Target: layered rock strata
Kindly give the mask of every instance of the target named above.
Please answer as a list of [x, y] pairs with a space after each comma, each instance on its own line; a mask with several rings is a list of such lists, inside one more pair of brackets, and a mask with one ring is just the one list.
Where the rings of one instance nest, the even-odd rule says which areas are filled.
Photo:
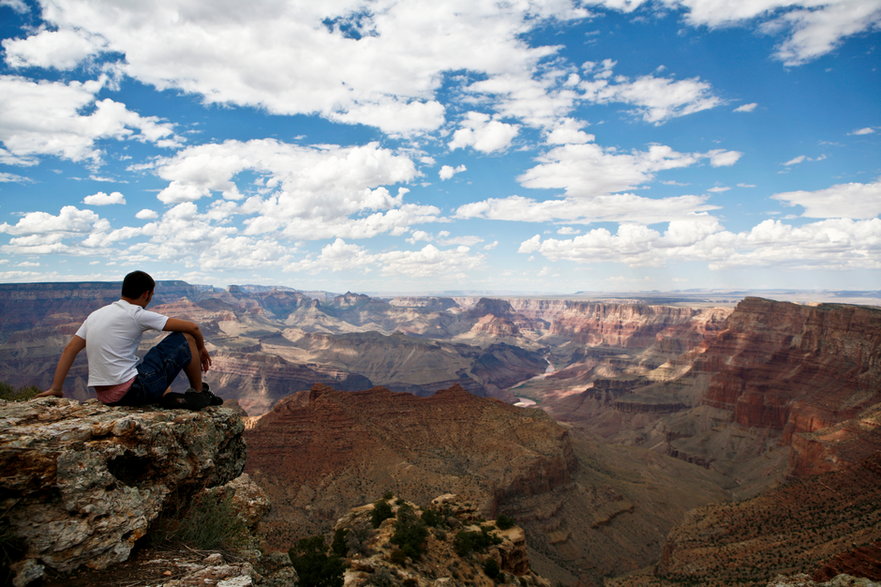
[[12, 567], [22, 585], [49, 570], [65, 573], [84, 567], [100, 569], [127, 559], [132, 548], [171, 499], [180, 500], [205, 487], [226, 483], [242, 473], [246, 449], [242, 438], [243, 424], [239, 413], [229, 408], [212, 408], [197, 412], [106, 407], [94, 400], [82, 404], [68, 399], [47, 398], [28, 402], [0, 402], [0, 522], [8, 539], [22, 546], [19, 559]]
[[843, 470], [814, 476], [806, 479], [793, 479], [783, 486], [744, 502], [704, 507], [690, 513], [683, 522], [671, 532], [664, 546], [662, 558], [656, 569], [657, 576], [667, 581], [714, 585], [764, 585], [777, 574], [809, 573], [816, 581], [826, 581], [842, 573], [879, 581], [881, 575], [881, 452], [859, 462], [846, 466]]
[[477, 502], [486, 514], [494, 511], [499, 500], [509, 495], [527, 495], [544, 492], [569, 480], [575, 464], [567, 431], [540, 410], [517, 408], [499, 401], [476, 397], [456, 386], [424, 398], [379, 388], [349, 394], [318, 385], [309, 392], [300, 392], [281, 402], [245, 433], [249, 447], [247, 470], [268, 492], [274, 508], [264, 525], [267, 538], [278, 548], [289, 548], [297, 537], [323, 530], [346, 510], [390, 490], [413, 502], [425, 504], [441, 492], [450, 491]]

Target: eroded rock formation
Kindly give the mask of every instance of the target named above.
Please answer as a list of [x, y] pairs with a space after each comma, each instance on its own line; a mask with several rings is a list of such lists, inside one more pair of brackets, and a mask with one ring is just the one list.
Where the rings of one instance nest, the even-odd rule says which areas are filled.
[[[414, 503], [392, 498], [383, 501], [389, 505], [391, 516], [375, 527], [372, 520], [376, 503], [354, 508], [334, 523], [334, 534], [345, 536], [349, 547], [345, 556], [345, 585], [353, 587], [382, 584], [395, 585], [408, 584], [427, 587], [437, 585], [466, 585], [478, 587], [491, 587], [500, 583], [525, 587], [551, 587], [549, 581], [537, 575], [530, 568], [525, 535], [523, 529], [515, 525], [500, 527], [498, 522], [482, 518], [477, 506], [451, 494], [445, 494], [434, 499], [423, 508]], [[404, 556], [394, 536], [407, 527], [422, 526], [426, 536], [420, 544], [422, 552], [417, 556]], [[430, 525], [424, 523], [423, 515], [426, 511], [434, 515]]]
[[84, 403], [64, 399], [49, 398], [24, 402], [0, 402], [0, 521], [8, 541], [16, 543], [21, 549], [12, 570], [19, 585], [40, 577], [47, 570], [65, 573], [84, 567], [98, 570], [127, 559], [132, 549], [170, 499], [181, 500], [203, 488], [225, 483], [239, 476], [244, 468], [245, 452], [241, 414], [229, 408], [212, 408], [197, 412], [107, 407], [94, 400]]
[[265, 523], [265, 534], [274, 546], [288, 549], [298, 537], [323, 530], [347, 510], [389, 490], [422, 505], [447, 490], [478, 502], [486, 514], [494, 511], [498, 501], [508, 495], [526, 495], [544, 492], [569, 480], [575, 463], [567, 431], [539, 410], [517, 408], [499, 401], [476, 397], [456, 386], [424, 398], [377, 388], [361, 392], [342, 392], [318, 385], [310, 391], [298, 393], [281, 402], [246, 432], [249, 449], [247, 470], [268, 492], [274, 509]]

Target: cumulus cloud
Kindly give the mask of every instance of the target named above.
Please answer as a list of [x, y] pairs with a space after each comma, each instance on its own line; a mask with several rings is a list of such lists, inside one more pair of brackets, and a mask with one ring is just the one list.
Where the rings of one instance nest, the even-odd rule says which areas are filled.
[[653, 199], [630, 194], [600, 195], [592, 198], [571, 198], [540, 201], [520, 196], [484, 200], [463, 205], [457, 209], [456, 216], [463, 219], [472, 218], [526, 222], [590, 223], [601, 222], [633, 222], [650, 224], [691, 217], [696, 213], [716, 209], [716, 207], [708, 204], [705, 196], [684, 196]]
[[[200, 96], [205, 102], [259, 107], [275, 114], [318, 114], [333, 120], [374, 125], [388, 133], [407, 134], [437, 128], [443, 123], [443, 108], [434, 96], [444, 83], [445, 72], [470, 70], [490, 79], [509, 77], [530, 81], [540, 60], [556, 51], [553, 47], [529, 47], [521, 35], [548, 17], [562, 20], [587, 17], [587, 11], [556, 0], [505, 4], [452, 0], [441, 4], [427, 0], [371, 4], [369, 11], [360, 5], [268, 0], [245, 11], [213, 5], [210, 9], [197, 0], [178, 0], [171, 5], [165, 0], [145, 0], [134, 5], [121, 5], [111, 0], [72, 0], [45, 6], [43, 16], [58, 31], [102, 40], [91, 48], [95, 52], [122, 54], [118, 65], [126, 75], [161, 89], [177, 89]], [[538, 95], [529, 106], [523, 96], [512, 100], [526, 108], [540, 108], [548, 96]], [[22, 39], [18, 54], [37, 45], [38, 39]], [[72, 55], [58, 56], [56, 65], [70, 62]], [[76, 55], [83, 59], [84, 47]]]
[[804, 208], [802, 216], [813, 218], [839, 218], [868, 219], [876, 217], [881, 213], [881, 181], [869, 184], [857, 183], [838, 184], [818, 191], [798, 191], [788, 192], [772, 195], [772, 199], [783, 201], [790, 206], [800, 206]]
[[749, 113], [754, 111], [758, 107], [758, 103], [749, 103], [740, 106], [734, 109], [734, 112], [745, 113]]
[[595, 141], [595, 136], [582, 130], [583, 123], [571, 118], [564, 118], [558, 122], [556, 126], [547, 133], [546, 142], [551, 145], [568, 144], [581, 144]]
[[[409, 190], [399, 186], [393, 193], [388, 186], [413, 180], [419, 174], [412, 160], [373, 143], [351, 147], [329, 145], [303, 146], [266, 139], [245, 142], [233, 141], [191, 147], [160, 163], [157, 170], [158, 175], [170, 183], [157, 195], [160, 201], [170, 204], [190, 202], [219, 195], [229, 203], [242, 202], [228, 209], [229, 213], [245, 217], [244, 235], [276, 233], [293, 239], [308, 240], [331, 238], [370, 238], [381, 234], [404, 235], [413, 225], [441, 220], [438, 207], [407, 203], [403, 200]], [[241, 175], [248, 175], [249, 181], [240, 180]]]
[[142, 209], [136, 213], [135, 217], [142, 220], [150, 220], [158, 218], [159, 214], [155, 211], [150, 209]]
[[442, 180], [446, 180], [450, 179], [457, 174], [463, 172], [467, 170], [467, 168], [464, 164], [460, 164], [459, 166], [453, 167], [449, 165], [443, 165], [439, 171], [439, 178]]
[[518, 179], [523, 186], [531, 188], [562, 188], [569, 197], [589, 197], [633, 189], [654, 179], [656, 172], [692, 166], [706, 160], [713, 166], [725, 166], [734, 164], [740, 157], [740, 153], [735, 151], [715, 150], [705, 153], [680, 153], [665, 145], [651, 145], [647, 151], [620, 152], [611, 148], [605, 149], [593, 143], [565, 145], [551, 149], [548, 153], [538, 158], [539, 164], [523, 173]]
[[24, 39], [5, 39], [2, 43], [7, 64], [12, 68], [35, 67], [65, 69], [71, 69], [85, 59], [101, 50], [103, 43], [100, 39], [81, 30], [69, 30], [65, 29], [52, 31], [44, 29]]
[[632, 79], [625, 76], [613, 76], [612, 71], [616, 62], [606, 60], [601, 63], [588, 62], [584, 64], [585, 73], [592, 77], [580, 83], [584, 99], [594, 103], [604, 104], [611, 103], [625, 103], [635, 107], [634, 113], [647, 122], [655, 124], [662, 124], [673, 118], [684, 116], [712, 108], [722, 104], [722, 100], [713, 94], [711, 85], [697, 78], [682, 80], [647, 75]]
[[499, 152], [507, 149], [519, 131], [519, 125], [501, 122], [484, 113], [473, 112], [468, 113], [448, 145], [451, 150], [462, 148], [471, 147], [478, 151], [485, 153]]
[[350, 270], [366, 271], [377, 269], [384, 275], [403, 275], [417, 278], [434, 277], [455, 277], [480, 267], [484, 261], [484, 255], [472, 252], [468, 246], [460, 246], [449, 249], [440, 249], [430, 243], [421, 249], [409, 251], [401, 250], [373, 253], [360, 246], [345, 242], [343, 239], [337, 239], [332, 243], [326, 245], [317, 256], [306, 258], [286, 266], [286, 271], [331, 271], [335, 272]]
[[4, 253], [19, 254], [53, 254], [58, 253], [81, 254], [85, 251], [80, 245], [90, 234], [110, 231], [110, 223], [91, 210], [81, 210], [73, 206], [63, 206], [57, 215], [41, 211], [30, 212], [24, 215], [13, 225], [6, 223], [0, 224], [0, 233], [13, 235], [7, 244], [0, 248]]
[[801, 226], [789, 225], [777, 220], [767, 220], [747, 231], [736, 233], [725, 230], [716, 219], [708, 215], [696, 215], [692, 218], [671, 222], [663, 232], [641, 224], [621, 223], [615, 233], [605, 228], [598, 228], [570, 239], [543, 239], [538, 234], [520, 243], [519, 252], [523, 254], [540, 254], [552, 261], [563, 260], [587, 264], [606, 262], [620, 262], [635, 266], [661, 266], [671, 261], [704, 261], [713, 271], [735, 266], [777, 266], [794, 268], [851, 269], [881, 269], [881, 219], [875, 218], [867, 220], [829, 219]]
[[51, 155], [75, 161], [100, 159], [100, 153], [95, 144], [99, 139], [132, 139], [164, 146], [173, 146], [179, 144], [171, 125], [155, 117], [143, 117], [111, 99], [96, 100], [95, 96], [104, 84], [103, 80], [84, 82], [37, 82], [19, 76], [1, 75], [0, 80], [0, 140], [5, 148], [0, 151], [0, 160], [6, 152], [6, 162], [17, 164], [34, 164], [37, 155]]
[[122, 193], [116, 191], [109, 194], [103, 192], [99, 192], [84, 197], [83, 203], [88, 205], [99, 206], [119, 204], [125, 204], [126, 201]]

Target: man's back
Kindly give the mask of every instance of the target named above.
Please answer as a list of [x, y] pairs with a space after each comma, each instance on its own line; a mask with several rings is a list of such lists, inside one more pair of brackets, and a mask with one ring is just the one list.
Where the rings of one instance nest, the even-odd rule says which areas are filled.
[[118, 300], [91, 313], [75, 335], [85, 340], [89, 367], [88, 386], [112, 386], [132, 379], [137, 373], [135, 368], [138, 362], [137, 351], [143, 332], [152, 329], [161, 331], [166, 323], [167, 317], [122, 300]]

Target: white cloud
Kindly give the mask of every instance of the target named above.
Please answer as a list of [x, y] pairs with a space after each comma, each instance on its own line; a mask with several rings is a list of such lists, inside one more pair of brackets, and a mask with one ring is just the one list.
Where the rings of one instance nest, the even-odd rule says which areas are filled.
[[0, 224], [0, 233], [13, 235], [8, 244], [0, 247], [4, 253], [15, 254], [86, 254], [89, 246], [83, 243], [94, 233], [104, 233], [110, 230], [110, 223], [91, 210], [81, 210], [73, 206], [63, 206], [57, 215], [40, 211], [30, 212], [21, 217], [15, 225], [4, 223]]
[[717, 149], [710, 151], [705, 155], [709, 157], [711, 166], [716, 167], [726, 167], [731, 166], [737, 163], [743, 154], [737, 151]]
[[853, 131], [847, 134], [859, 136], [872, 134], [876, 132], [874, 127], [865, 127]]
[[467, 168], [464, 164], [460, 164], [459, 166], [453, 167], [449, 165], [443, 165], [439, 171], [439, 178], [442, 180], [446, 180], [450, 179], [457, 174], [463, 172], [467, 170]]
[[0, 0], [0, 6], [6, 6], [15, 11], [21, 13], [27, 13], [29, 10], [28, 6], [25, 4], [24, 0]]
[[472, 111], [466, 115], [466, 119], [462, 121], [461, 128], [456, 131], [448, 145], [451, 150], [462, 148], [471, 147], [480, 152], [491, 153], [503, 151], [508, 147], [519, 132], [519, 125], [505, 123], [492, 118], [486, 114]]
[[119, 204], [125, 204], [126, 201], [122, 193], [117, 191], [109, 194], [103, 192], [99, 192], [84, 197], [83, 203], [88, 205], [99, 206]]
[[691, 217], [694, 213], [712, 210], [717, 208], [706, 203], [707, 198], [703, 196], [684, 196], [654, 199], [637, 196], [633, 194], [618, 194], [614, 195], [602, 195], [591, 198], [573, 198], [538, 201], [520, 196], [485, 200], [462, 205], [456, 212], [456, 217], [465, 219], [470, 218], [526, 222], [593, 223], [598, 222], [631, 222], [649, 224]]
[[12, 68], [33, 67], [71, 69], [87, 57], [94, 54], [100, 50], [103, 44], [97, 37], [88, 34], [81, 30], [63, 30], [54, 31], [42, 30], [24, 39], [5, 39], [2, 43], [7, 64]]
[[595, 136], [582, 130], [583, 123], [571, 118], [564, 118], [558, 122], [557, 126], [548, 132], [546, 142], [551, 145], [570, 144], [581, 144], [595, 141]]
[[73, 206], [63, 206], [58, 215], [39, 211], [26, 213], [14, 226], [4, 223], [0, 224], [0, 232], [15, 235], [30, 235], [52, 233], [67, 233], [72, 234], [89, 232], [98, 224], [104, 222], [96, 213], [90, 210], [80, 210]]
[[816, 157], [809, 157], [805, 155], [801, 155], [794, 158], [783, 163], [784, 166], [791, 166], [800, 164], [806, 162], [810, 162], [821, 161], [826, 159], [826, 155], [820, 155]]
[[842, 218], [865, 219], [873, 218], [881, 214], [881, 181], [869, 184], [853, 183], [835, 185], [825, 189], [816, 191], [796, 191], [777, 194], [770, 196], [774, 199], [786, 202], [789, 206], [801, 206], [805, 208], [802, 216], [814, 218]]
[[30, 183], [33, 181], [26, 177], [15, 174], [4, 172], [0, 172], [0, 183]]
[[746, 232], [734, 233], [723, 229], [716, 218], [706, 215], [696, 215], [692, 218], [669, 223], [666, 232], [661, 232], [640, 224], [621, 223], [615, 233], [602, 227], [570, 239], [543, 239], [538, 234], [522, 242], [518, 252], [529, 255], [540, 254], [553, 261], [563, 260], [587, 264], [606, 262], [620, 262], [635, 266], [661, 266], [672, 261], [704, 261], [715, 271], [735, 266], [753, 266], [826, 269], [881, 269], [881, 219], [875, 218], [867, 220], [831, 219], [800, 226], [787, 225], [777, 220], [766, 220]]
[[[162, 89], [178, 89], [201, 96], [205, 102], [261, 107], [274, 114], [318, 114], [333, 120], [374, 125], [389, 133], [406, 134], [437, 128], [443, 121], [443, 109], [434, 96], [444, 83], [445, 72], [470, 71], [490, 79], [512, 77], [525, 82], [531, 80], [540, 60], [557, 50], [550, 47], [530, 48], [521, 36], [546, 18], [570, 19], [587, 17], [587, 12], [557, 0], [505, 3], [452, 0], [440, 3], [423, 0], [372, 3], [369, 8], [350, 2], [323, 3], [268, 0], [243, 12], [237, 5], [207, 7], [199, 0], [150, 0], [122, 5], [112, 0], [73, 0], [46, 5], [43, 17], [60, 31], [76, 31], [88, 38], [101, 38], [103, 51], [123, 54], [118, 66], [130, 77]], [[547, 89], [539, 83], [539, 94]]]
[[561, 146], [551, 149], [548, 153], [538, 158], [539, 164], [523, 173], [518, 179], [523, 186], [531, 188], [563, 188], [569, 197], [589, 197], [632, 189], [651, 181], [659, 171], [692, 166], [707, 159], [713, 167], [732, 165], [739, 159], [740, 153], [734, 151], [714, 150], [707, 153], [680, 153], [665, 145], [651, 145], [647, 151], [620, 152], [614, 149], [605, 149], [593, 143]]
[[142, 220], [150, 220], [158, 218], [159, 216], [157, 212], [153, 210], [149, 209], [142, 209], [136, 213], [135, 217]]
[[740, 106], [734, 109], [734, 112], [745, 113], [749, 113], [754, 111], [758, 107], [758, 103], [749, 103]]
[[[371, 238], [380, 234], [404, 235], [415, 224], [442, 221], [438, 207], [404, 203], [407, 188], [399, 187], [393, 194], [387, 186], [412, 180], [418, 175], [413, 160], [372, 143], [354, 147], [293, 145], [270, 139], [243, 142], [233, 141], [191, 147], [160, 163], [156, 172], [169, 183], [157, 196], [164, 203], [191, 202], [219, 194], [230, 206], [225, 213], [244, 217], [244, 235], [276, 233], [298, 241], [332, 238]], [[239, 179], [243, 173], [251, 177], [249, 184]]]
[[697, 78], [678, 80], [647, 75], [632, 80], [625, 76], [612, 76], [614, 61], [606, 60], [601, 64], [585, 63], [585, 71], [593, 78], [581, 82], [580, 87], [584, 93], [583, 98], [591, 102], [602, 104], [613, 103], [623, 103], [635, 106], [634, 112], [648, 123], [661, 124], [673, 118], [684, 116], [719, 106], [723, 101], [714, 95], [711, 85]]
[[862, 32], [881, 25], [881, 0], [830, 0], [821, 4], [819, 8], [814, 3], [808, 2], [799, 3], [803, 9], [785, 13], [779, 19], [785, 26], [793, 31], [790, 36], [778, 49], [777, 57], [788, 65], [800, 65], [832, 51], [841, 43], [843, 38]]
[[686, 20], [694, 26], [722, 27], [773, 17], [770, 21], [764, 20], [764, 31], [775, 34], [783, 33], [788, 35], [778, 49], [775, 56], [787, 65], [800, 65], [828, 53], [837, 47], [845, 37], [876, 28], [881, 20], [881, 0], [756, 0], [742, 1], [720, 0], [664, 0], [669, 5], [681, 7], [688, 9]]
[[0, 79], [0, 142], [4, 144], [7, 160], [11, 157], [13, 164], [33, 164], [36, 155], [52, 155], [75, 161], [96, 160], [101, 156], [94, 143], [100, 139], [110, 138], [119, 140], [130, 139], [155, 143], [161, 146], [172, 146], [178, 144], [171, 125], [153, 117], [144, 117], [127, 109], [124, 105], [109, 99], [95, 100], [95, 94], [102, 88], [103, 80], [81, 83], [37, 82], [18, 76], [2, 75]]
[[372, 253], [360, 246], [348, 243], [338, 238], [334, 242], [323, 247], [319, 255], [292, 263], [286, 267], [286, 271], [330, 271], [334, 272], [355, 270], [365, 272], [377, 269], [384, 275], [402, 275], [416, 278], [465, 276], [466, 272], [480, 267], [484, 260], [484, 255], [473, 253], [466, 245], [448, 249], [441, 249], [429, 244], [418, 250], [412, 251], [390, 251], [379, 253]]

